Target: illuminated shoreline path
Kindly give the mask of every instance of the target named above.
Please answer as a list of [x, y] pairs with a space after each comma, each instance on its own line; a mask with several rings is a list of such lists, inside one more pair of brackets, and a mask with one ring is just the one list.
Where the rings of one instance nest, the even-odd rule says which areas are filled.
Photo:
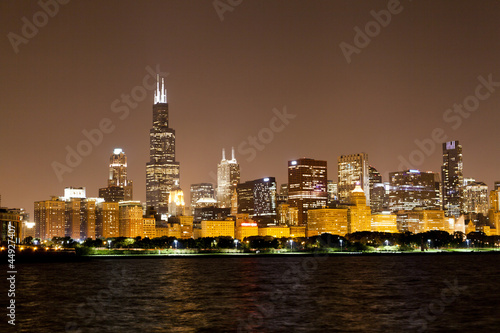
[[153, 206], [156, 211], [161, 214], [166, 214], [168, 211], [168, 204], [169, 194], [171, 190], [179, 187], [180, 165], [175, 158], [175, 130], [169, 127], [167, 95], [164, 85], [164, 79], [161, 80], [161, 90], [159, 76], [157, 76], [157, 87], [154, 98], [153, 113], [153, 126], [150, 132], [150, 160], [146, 165], [146, 202], [148, 207]]

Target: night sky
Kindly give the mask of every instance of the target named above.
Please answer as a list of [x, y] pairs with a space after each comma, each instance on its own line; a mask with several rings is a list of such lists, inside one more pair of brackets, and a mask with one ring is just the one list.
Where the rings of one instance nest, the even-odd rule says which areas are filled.
[[[287, 181], [287, 160], [303, 157], [328, 160], [328, 179], [337, 180], [337, 159], [339, 155], [366, 152], [372, 165], [388, 180], [388, 173], [399, 170], [401, 156], [407, 159], [418, 149], [415, 140], [429, 140], [437, 127], [449, 138], [462, 143], [465, 176], [486, 182], [492, 189], [493, 181], [500, 180], [498, 140], [500, 85], [479, 89], [482, 99], [474, 106], [478, 76], [500, 83], [500, 1], [404, 1], [390, 10], [395, 11], [386, 27], [371, 23], [370, 42], [357, 40], [359, 46], [347, 61], [340, 45], [355, 47], [355, 26], [364, 31], [366, 24], [375, 20], [370, 11], [388, 10], [388, 1], [261, 1], [245, 0], [219, 16], [211, 1], [74, 1], [60, 6], [58, 12], [45, 22], [37, 1], [1, 1], [0, 6], [1, 55], [0, 126], [0, 192], [3, 206], [24, 208], [32, 214], [34, 201], [49, 199], [51, 195], [62, 195], [65, 186], [86, 187], [88, 196], [97, 196], [99, 187], [107, 186], [108, 162], [114, 147], [121, 147], [127, 155], [129, 179], [134, 180], [134, 199], [145, 201], [145, 165], [149, 158], [149, 130], [152, 125], [153, 90], [128, 109], [128, 117], [114, 109], [127, 105], [120, 101], [122, 95], [140, 92], [149, 67], [165, 73], [170, 113], [170, 124], [176, 131], [177, 159], [180, 163], [182, 188], [188, 200], [190, 183], [213, 182], [223, 146], [230, 153], [231, 146], [247, 148], [248, 137], [261, 135], [267, 142], [254, 158], [247, 150], [237, 149], [236, 158], [240, 164], [242, 181], [273, 175], [280, 184]], [[106, 117], [114, 127], [71, 172], [63, 174], [61, 183], [51, 165], [56, 161], [65, 165], [66, 145], [75, 149], [85, 137], [81, 131], [95, 129]], [[424, 159], [411, 166], [422, 170], [438, 172], [442, 162], [441, 143], [430, 145]], [[34, 14], [40, 25], [38, 33], [14, 46], [8, 36], [22, 38], [23, 18], [32, 23]], [[295, 115], [284, 128], [279, 121], [271, 141], [269, 128], [276, 111]], [[460, 115], [445, 111], [467, 100], [476, 111]]]

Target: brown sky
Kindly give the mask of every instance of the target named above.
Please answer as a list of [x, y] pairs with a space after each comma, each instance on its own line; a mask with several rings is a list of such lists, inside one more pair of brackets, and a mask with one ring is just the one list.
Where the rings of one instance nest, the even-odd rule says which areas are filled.
[[[222, 22], [211, 1], [74, 1], [60, 6], [59, 11], [45, 22], [37, 1], [1, 1], [0, 6], [1, 58], [0, 123], [0, 191], [3, 206], [23, 207], [32, 213], [34, 201], [62, 194], [65, 186], [85, 186], [89, 196], [97, 196], [98, 188], [106, 185], [108, 159], [114, 147], [122, 147], [129, 158], [129, 178], [135, 182], [135, 199], [145, 201], [145, 164], [148, 159], [153, 96], [152, 91], [131, 110], [123, 121], [110, 105], [123, 94], [139, 91], [148, 66], [166, 71], [171, 123], [177, 134], [177, 158], [181, 165], [181, 186], [188, 194], [190, 183], [211, 182], [223, 148], [237, 147], [269, 126], [276, 107], [296, 116], [249, 162], [250, 154], [236, 150], [243, 181], [274, 175], [279, 183], [286, 182], [287, 161], [300, 156], [328, 160], [329, 178], [336, 180], [336, 161], [340, 154], [368, 152], [370, 161], [387, 179], [388, 172], [398, 170], [400, 154], [407, 159], [417, 148], [414, 141], [428, 139], [435, 128], [442, 128], [447, 138], [460, 140], [463, 146], [465, 176], [486, 182], [490, 187], [500, 179], [498, 141], [500, 90], [491, 92], [467, 118], [455, 115], [463, 122], [455, 129], [451, 126], [458, 123], [442, 120], [446, 110], [466, 100], [473, 103], [479, 75], [500, 82], [500, 1], [401, 1], [389, 24], [372, 33], [370, 43], [353, 54], [349, 65], [339, 45], [343, 42], [354, 45], [355, 26], [362, 28], [375, 18], [369, 13], [388, 9], [388, 1], [245, 1], [224, 13]], [[52, 167], [54, 161], [65, 163], [67, 145], [74, 148], [85, 138], [81, 131], [95, 129], [104, 118], [109, 118], [115, 128], [59, 182]], [[22, 36], [23, 17], [33, 23], [33, 15], [39, 22], [38, 33], [17, 46], [17, 54], [9, 39], [9, 32]], [[417, 168], [439, 172], [442, 160], [440, 144]], [[483, 95], [489, 91], [479, 88]]]

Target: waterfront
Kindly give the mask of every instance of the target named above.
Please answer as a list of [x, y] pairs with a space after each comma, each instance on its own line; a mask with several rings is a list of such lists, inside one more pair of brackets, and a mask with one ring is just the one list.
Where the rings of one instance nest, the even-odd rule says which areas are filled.
[[145, 258], [139, 259], [92, 259], [84, 262], [25, 264], [19, 266], [19, 281], [16, 301], [18, 305], [16, 329], [20, 332], [227, 332], [238, 331], [271, 332], [289, 331], [378, 332], [420, 331], [425, 328], [429, 331], [492, 331], [500, 325], [500, 309], [496, 306], [500, 288], [497, 280], [500, 273], [498, 254], [468, 254], [425, 255], [298, 257]]

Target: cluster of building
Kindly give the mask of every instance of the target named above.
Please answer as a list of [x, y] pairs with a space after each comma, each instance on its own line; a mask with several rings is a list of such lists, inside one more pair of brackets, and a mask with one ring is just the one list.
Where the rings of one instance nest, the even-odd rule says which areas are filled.
[[500, 182], [496, 182], [491, 192], [485, 183], [463, 176], [462, 147], [458, 141], [443, 142], [443, 162], [440, 173], [410, 169], [390, 172], [388, 181], [383, 181], [382, 176], [368, 161], [368, 154], [362, 153], [339, 156], [337, 166], [337, 182], [328, 180], [327, 161], [304, 158], [288, 161], [288, 182], [279, 187], [274, 176], [241, 182], [240, 168], [232, 148], [231, 159], [226, 159], [224, 148], [217, 170], [217, 184], [199, 183], [190, 185], [190, 207], [186, 207], [183, 192], [179, 184], [180, 166], [175, 153], [175, 130], [170, 127], [166, 90], [158, 78], [153, 107], [153, 125], [150, 131], [150, 160], [146, 165], [146, 204], [133, 200], [133, 183], [127, 177], [127, 158], [122, 149], [115, 149], [110, 157], [108, 186], [99, 190], [99, 198], [86, 198], [85, 188], [66, 188], [63, 196], [35, 202], [34, 223], [30, 223], [27, 214], [21, 210], [0, 209], [0, 219], [4, 221], [16, 219], [19, 224], [19, 239], [29, 236], [45, 239], [68, 236], [74, 239], [122, 237], [168, 237], [187, 238], [229, 236], [241, 240], [248, 236], [309, 237], [327, 233], [341, 235], [361, 231], [418, 233], [433, 230], [470, 232], [481, 231], [489, 235], [500, 235]]

